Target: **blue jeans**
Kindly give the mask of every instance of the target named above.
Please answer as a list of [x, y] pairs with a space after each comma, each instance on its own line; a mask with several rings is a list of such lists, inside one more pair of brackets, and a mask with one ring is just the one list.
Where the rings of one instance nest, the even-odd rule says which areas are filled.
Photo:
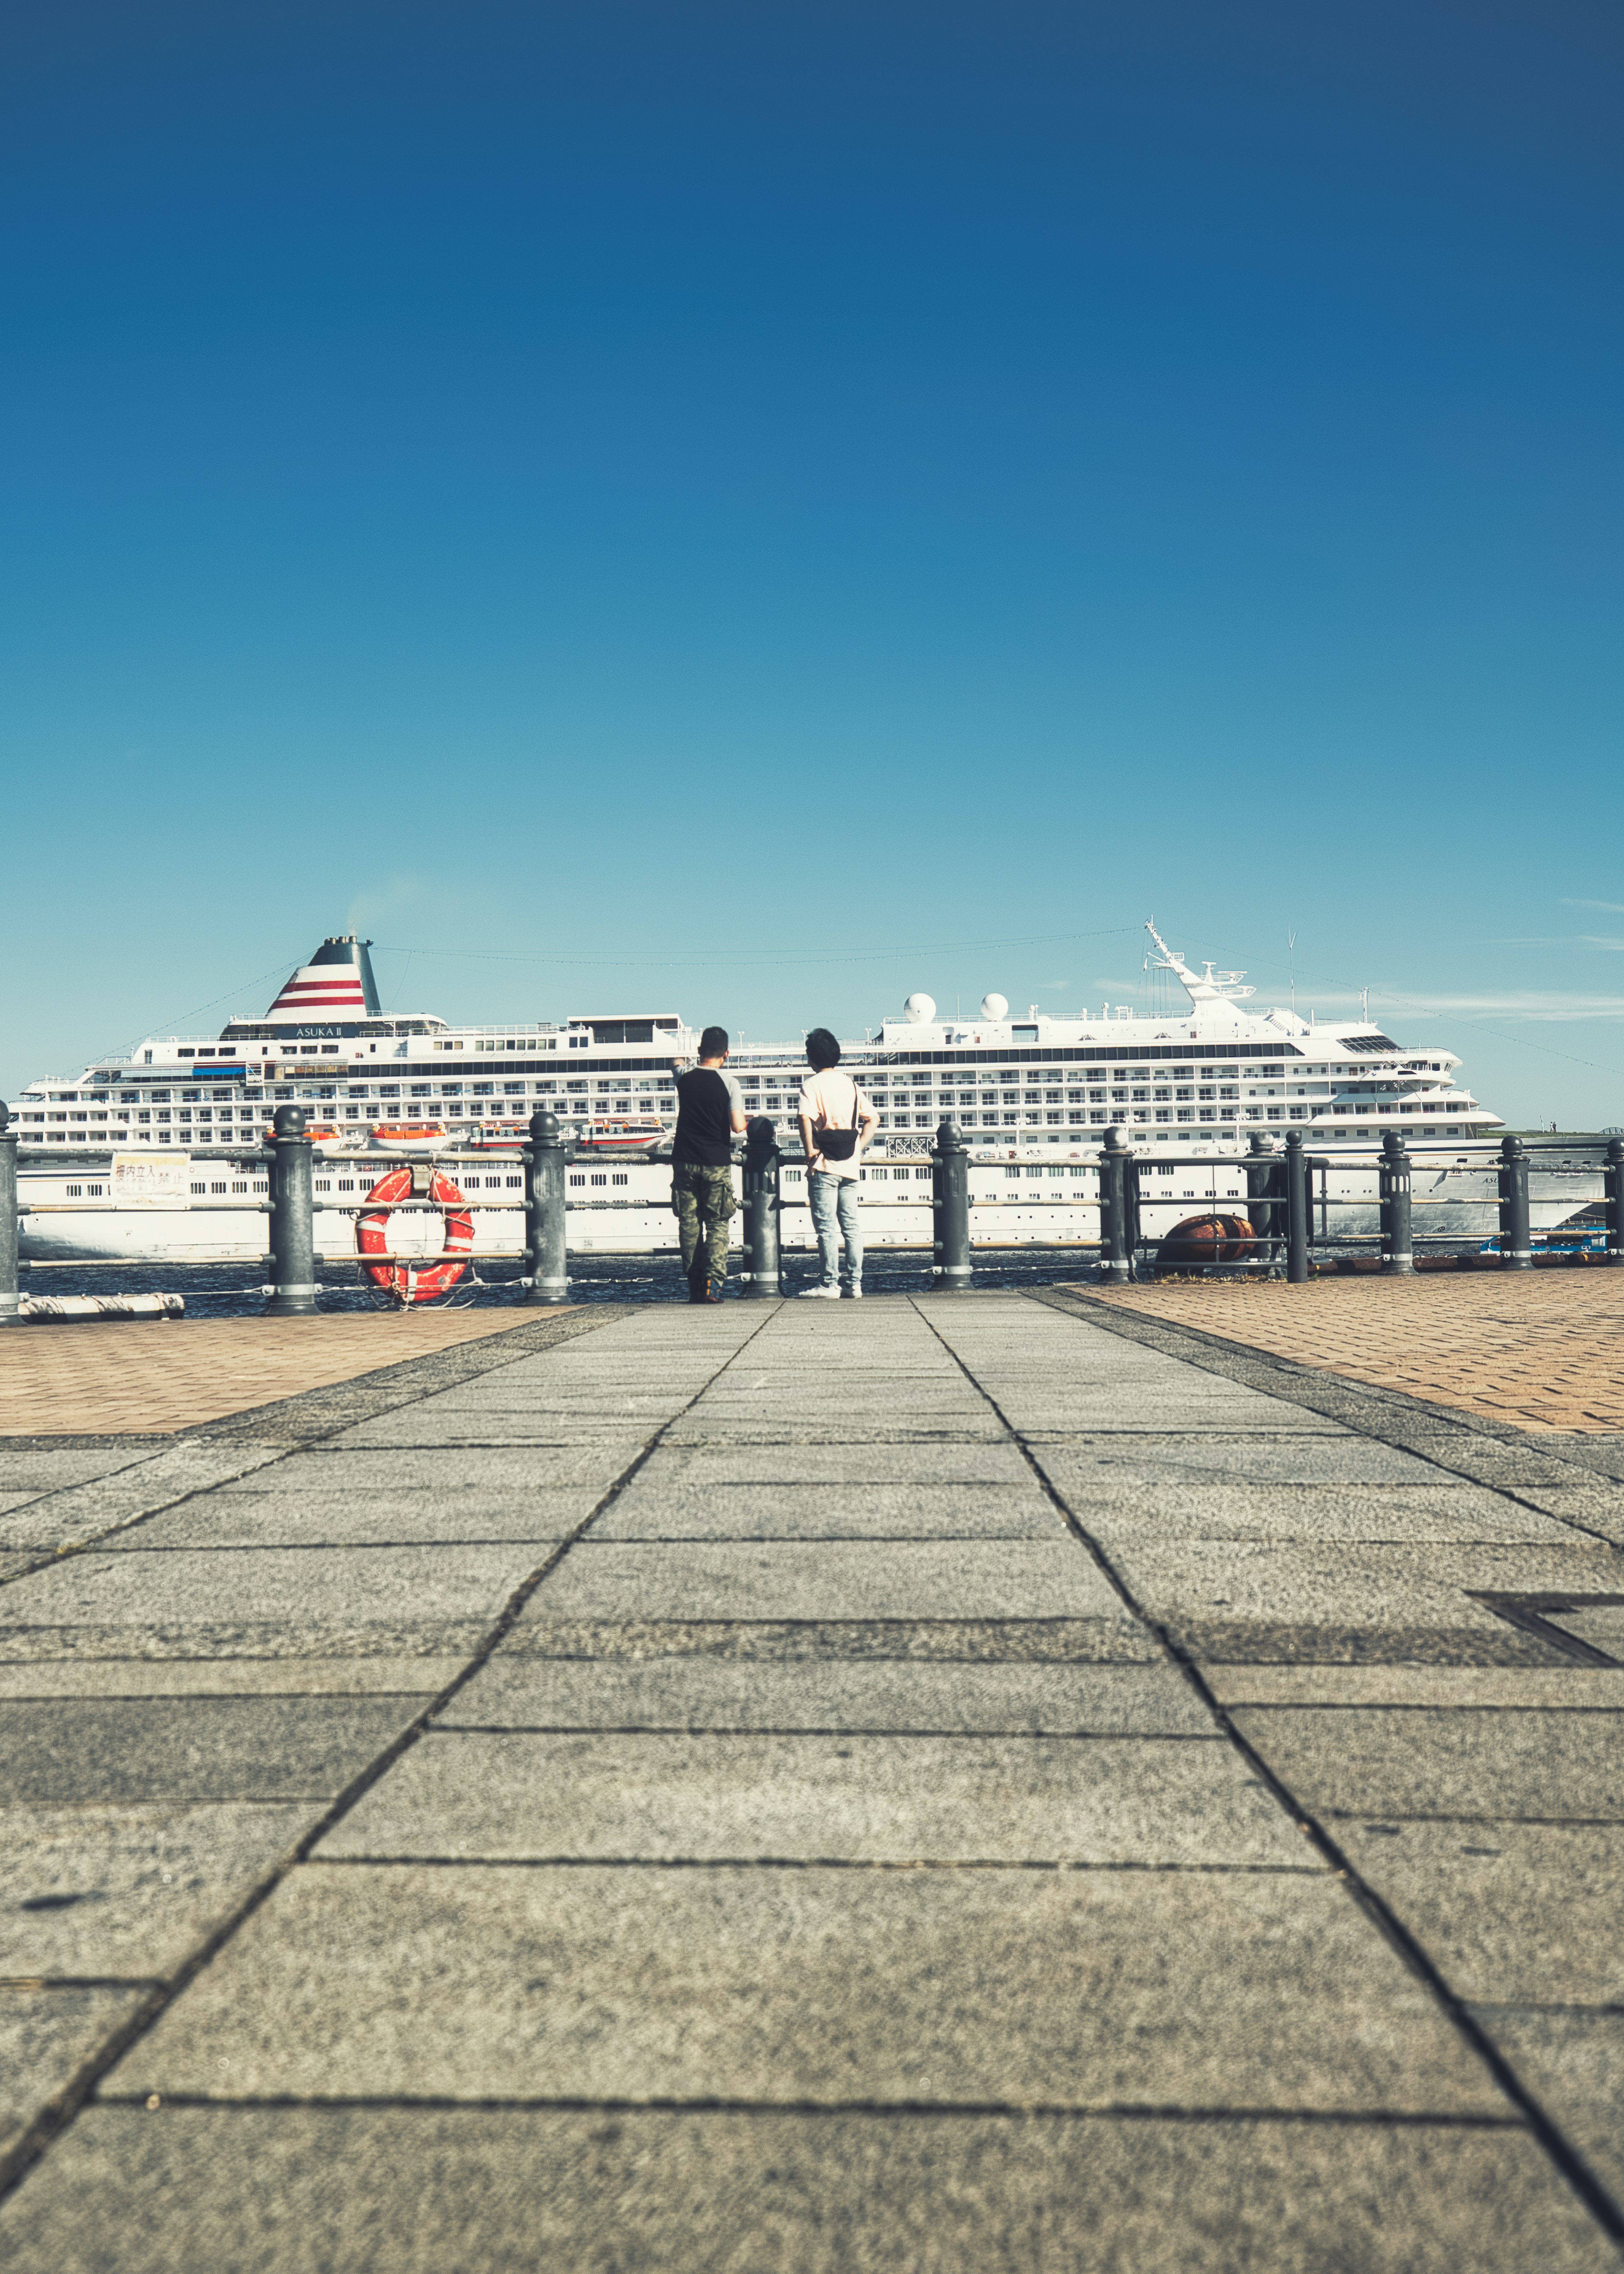
[[808, 1175], [809, 1207], [820, 1248], [823, 1286], [833, 1288], [839, 1284], [839, 1238], [844, 1235], [846, 1269], [850, 1285], [861, 1284], [863, 1256], [860, 1209], [861, 1184], [857, 1178], [839, 1178], [825, 1171], [813, 1171]]

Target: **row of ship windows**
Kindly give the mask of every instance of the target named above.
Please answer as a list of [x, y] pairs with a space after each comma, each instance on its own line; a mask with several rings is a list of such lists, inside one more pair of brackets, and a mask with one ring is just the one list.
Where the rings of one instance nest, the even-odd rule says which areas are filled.
[[[1238, 1100], [1242, 1093], [1237, 1084], [1200, 1087], [1026, 1090], [1020, 1093], [940, 1089], [937, 1093], [907, 1093], [875, 1101], [882, 1115], [908, 1107], [952, 1109], [1029, 1106], [1091, 1105]], [[346, 1102], [376, 1101], [386, 1105], [402, 1099], [454, 1103], [462, 1098], [461, 1085], [399, 1085], [347, 1089]], [[669, 1102], [600, 1083], [596, 1098], [600, 1109], [627, 1113], [665, 1104]], [[178, 1118], [231, 1120], [236, 1118], [229, 1093], [212, 1096], [208, 1104], [197, 1103], [198, 1093], [184, 1094]], [[25, 1107], [19, 1117], [26, 1125], [107, 1122], [113, 1118], [108, 1111], [49, 1111]], [[275, 1094], [306, 1103], [335, 1103], [339, 1094], [335, 1087], [312, 1086]], [[771, 1092], [745, 1103], [778, 1111], [793, 1111], [800, 1100]], [[169, 1093], [154, 1092], [139, 1100], [139, 1107], [170, 1118]], [[556, 1084], [530, 1084], [530, 1094], [540, 1098], [558, 1096]], [[1278, 1098], [1287, 1094], [1278, 1088], [1248, 1089], [1248, 1097]], [[566, 1099], [588, 1099], [585, 1084], [566, 1086]], [[1450, 1111], [1454, 1101], [1446, 1096], [1421, 1110]], [[503, 1095], [523, 1098], [525, 1084], [504, 1085]], [[1361, 1101], [1337, 1106], [1338, 1111], [1375, 1110]], [[250, 1103], [258, 1102], [260, 1093], [248, 1089], [241, 1094]], [[488, 1087], [470, 1092], [475, 1096], [492, 1094]], [[1297, 1090], [1297, 1096], [1328, 1095]]]
[[[1136, 1126], [1316, 1121], [1328, 1117], [1326, 1106], [1242, 1106], [1227, 1103], [1217, 1106], [1132, 1108], [1126, 1111], [1009, 1111], [1001, 1114], [959, 1113], [959, 1124], [966, 1131], [1047, 1127], [1101, 1128], [1118, 1120]], [[1328, 1109], [1330, 1116], [1344, 1117], [1435, 1115], [1471, 1110], [1470, 1099], [1436, 1103], [1338, 1104]], [[213, 1136], [217, 1128], [212, 1117], [159, 1112], [155, 1118], [160, 1136]], [[258, 1141], [252, 1117], [244, 1112], [239, 1129], [229, 1112], [219, 1118], [218, 1133], [228, 1140], [235, 1133], [241, 1141]], [[887, 1111], [878, 1116], [881, 1129], [906, 1129], [910, 1116]], [[938, 1118], [934, 1109], [911, 1117], [916, 1131], [934, 1128]], [[144, 1111], [134, 1117], [135, 1134], [149, 1135], [155, 1116]], [[118, 1138], [132, 1133], [129, 1116], [106, 1134]], [[48, 1128], [41, 1132], [46, 1141], [73, 1141], [65, 1128], [58, 1138]], [[402, 1118], [409, 1123], [431, 1118], [414, 1110]], [[363, 1118], [351, 1107], [343, 1118], [358, 1125]], [[24, 1124], [37, 1124], [41, 1117], [24, 1115]], [[952, 1111], [944, 1100], [943, 1111]]]
[[[269, 1097], [336, 1098], [462, 1097], [608, 1094], [668, 1096], [674, 1088], [671, 1076], [634, 1080], [626, 1074], [592, 1079], [467, 1082], [439, 1081], [310, 1085], [275, 1081], [274, 1069], [268, 1083], [179, 1090], [181, 1103], [258, 1101]], [[1048, 1073], [1048, 1082], [1066, 1081], [1064, 1096], [1071, 1102], [1103, 1099], [1107, 1084], [1118, 1102], [1148, 1101], [1152, 1095], [1142, 1069], [1101, 1070], [1088, 1072], [1085, 1088], [1071, 1068]], [[898, 1103], [923, 1089], [971, 1103], [974, 1093], [944, 1074], [890, 1078], [857, 1068], [858, 1079], [879, 1103], [894, 1091]], [[1025, 1102], [1038, 1103], [1046, 1070], [1028, 1070], [1021, 1074], [1002, 1071], [974, 1077], [986, 1103], [995, 1083], [1006, 1096], [1023, 1083]], [[798, 1076], [747, 1077], [741, 1083], [748, 1102], [793, 1102], [799, 1090]], [[1158, 1074], [1162, 1083], [1220, 1083], [1226, 1073], [1235, 1077], [1219, 1088], [1219, 1096], [1238, 1096], [1239, 1069], [1178, 1067]], [[46, 1103], [57, 1104], [106, 1104], [116, 1101], [112, 1089], [51, 1091]], [[162, 1088], [117, 1091], [116, 1102], [124, 1104], [173, 1103], [177, 1093]], [[1341, 1084], [1347, 1095], [1365, 1095], [1392, 1085]], [[1332, 1068], [1291, 1069], [1291, 1081], [1328, 1074]], [[1050, 1086], [1041, 1092], [1045, 1102], [1060, 1103], [1062, 1089]], [[1279, 1087], [1249, 1090], [1251, 1096], [1285, 1095]], [[1272, 1081], [1278, 1085], [1286, 1070], [1267, 1068]], [[1155, 1097], [1169, 1097], [1169, 1088], [1158, 1088]], [[1297, 1088], [1296, 1095], [1329, 1094]]]
[[[1004, 1164], [1002, 1173], [1005, 1180], [1097, 1179], [1100, 1171], [1091, 1164], [1075, 1163]], [[929, 1183], [934, 1172], [929, 1165], [868, 1165], [859, 1171], [863, 1182]], [[265, 1179], [244, 1181], [192, 1182], [190, 1192], [195, 1196], [263, 1194], [268, 1189]], [[628, 1187], [630, 1177], [628, 1171], [571, 1172], [566, 1179], [570, 1189]], [[313, 1179], [316, 1192], [357, 1193], [368, 1181], [363, 1179]], [[66, 1198], [102, 1197], [107, 1188], [102, 1183], [68, 1182], [64, 1188]], [[485, 1177], [484, 1189], [523, 1189], [522, 1176]], [[1154, 1160], [1142, 1164], [1147, 1171], [1172, 1177], [1180, 1164]], [[469, 1195], [482, 1187], [478, 1176], [459, 1178], [459, 1189]], [[785, 1182], [793, 1185], [804, 1181], [801, 1171], [786, 1167], [783, 1173]], [[1192, 1188], [1179, 1196], [1198, 1197]]]

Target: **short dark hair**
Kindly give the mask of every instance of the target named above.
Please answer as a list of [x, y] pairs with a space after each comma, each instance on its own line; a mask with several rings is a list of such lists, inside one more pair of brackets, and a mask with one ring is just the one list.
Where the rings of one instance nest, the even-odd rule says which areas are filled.
[[700, 1038], [699, 1057], [704, 1058], [728, 1054], [730, 1047], [729, 1036], [726, 1030], [718, 1026], [711, 1025], [703, 1029]]
[[806, 1054], [808, 1062], [816, 1071], [822, 1071], [838, 1065], [841, 1056], [841, 1048], [838, 1041], [831, 1031], [823, 1028], [811, 1029], [806, 1038]]

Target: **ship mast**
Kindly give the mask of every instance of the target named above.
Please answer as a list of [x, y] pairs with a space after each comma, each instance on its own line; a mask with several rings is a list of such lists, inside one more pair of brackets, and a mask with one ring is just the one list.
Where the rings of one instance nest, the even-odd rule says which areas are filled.
[[1168, 968], [1179, 979], [1193, 1004], [1241, 1000], [1253, 996], [1255, 989], [1239, 983], [1245, 976], [1242, 970], [1216, 971], [1210, 961], [1205, 961], [1200, 975], [1191, 972], [1182, 952], [1169, 948], [1149, 919], [1144, 926], [1161, 954], [1153, 968]]

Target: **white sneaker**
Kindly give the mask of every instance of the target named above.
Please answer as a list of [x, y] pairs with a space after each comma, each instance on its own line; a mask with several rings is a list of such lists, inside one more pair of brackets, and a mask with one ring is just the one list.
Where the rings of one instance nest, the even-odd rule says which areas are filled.
[[864, 1292], [861, 1283], [852, 1284], [848, 1291], [849, 1297], [853, 1299], [861, 1299]]
[[799, 1291], [799, 1299], [839, 1299], [838, 1286], [831, 1287], [820, 1285]]

